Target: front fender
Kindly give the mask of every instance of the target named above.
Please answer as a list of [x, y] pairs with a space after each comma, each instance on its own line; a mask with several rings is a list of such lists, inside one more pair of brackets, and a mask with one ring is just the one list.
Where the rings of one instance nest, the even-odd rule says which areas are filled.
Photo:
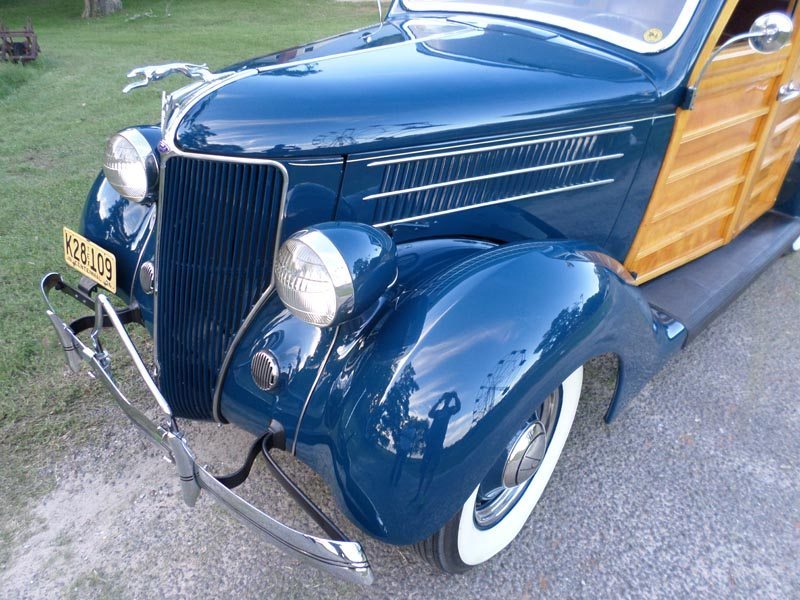
[[[156, 205], [151, 203], [136, 203], [122, 197], [109, 183], [101, 170], [88, 193], [79, 229], [84, 236], [115, 255], [117, 266], [117, 295], [127, 303], [138, 305], [145, 324], [152, 332], [153, 318], [153, 297], [145, 293], [139, 284], [138, 268], [142, 261], [152, 259], [155, 252]], [[161, 137], [159, 127], [139, 126], [139, 130], [154, 146]]]
[[117, 264], [117, 283], [118, 295], [127, 302], [131, 301], [136, 275], [136, 268], [141, 253], [148, 241], [155, 223], [155, 205], [138, 204], [121, 197], [111, 186], [101, 171], [89, 192], [84, 207], [80, 228], [82, 234], [89, 239], [115, 255]]
[[360, 528], [389, 543], [408, 544], [427, 537], [450, 519], [504, 451], [506, 445], [542, 399], [579, 366], [598, 354], [613, 352], [620, 356], [621, 376], [608, 419], [659, 369], [669, 354], [683, 343], [683, 328], [655, 315], [636, 288], [623, 281], [624, 269], [597, 250], [579, 243], [523, 242], [487, 250], [400, 294], [392, 306], [363, 340], [341, 344], [333, 352], [311, 400], [308, 414], [298, 435], [297, 454], [326, 478], [341, 504]]

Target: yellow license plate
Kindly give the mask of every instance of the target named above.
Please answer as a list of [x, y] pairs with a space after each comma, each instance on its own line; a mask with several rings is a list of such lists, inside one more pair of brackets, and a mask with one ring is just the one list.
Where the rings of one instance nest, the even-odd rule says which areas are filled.
[[116, 260], [114, 255], [74, 231], [64, 227], [63, 232], [64, 258], [68, 265], [102, 286], [112, 293], [116, 293]]

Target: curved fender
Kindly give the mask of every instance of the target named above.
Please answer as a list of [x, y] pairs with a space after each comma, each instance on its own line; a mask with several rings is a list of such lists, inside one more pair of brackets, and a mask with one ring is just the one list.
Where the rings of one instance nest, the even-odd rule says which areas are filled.
[[[222, 390], [221, 412], [225, 419], [257, 435], [262, 435], [271, 421], [275, 420], [283, 426], [287, 440], [293, 441], [299, 421], [302, 417], [308, 396], [333, 344], [338, 344], [339, 348], [361, 338], [370, 325], [372, 317], [381, 309], [377, 305], [362, 321], [353, 321], [340, 328], [317, 328], [293, 316], [284, 306], [277, 296], [273, 295], [258, 311], [234, 353]], [[466, 240], [433, 240], [406, 244], [398, 248], [398, 265], [400, 274], [409, 285], [414, 285], [417, 280], [431, 277], [449, 265], [493, 246], [484, 243]], [[280, 370], [279, 384], [273, 392], [258, 389], [252, 378], [251, 363], [254, 355], [261, 350], [269, 350], [276, 359]]]
[[101, 172], [96, 179], [88, 195], [82, 217], [80, 229], [83, 235], [115, 255], [117, 264], [117, 277], [118, 295], [130, 302], [139, 257], [150, 236], [155, 220], [155, 205], [138, 204], [121, 197], [111, 186]]
[[[138, 266], [142, 261], [153, 257], [155, 250], [155, 227], [156, 209], [154, 204], [143, 204], [130, 201], [120, 196], [107, 181], [104, 174], [100, 171], [88, 194], [81, 219], [80, 231], [84, 236], [115, 255], [117, 266], [117, 295], [127, 302], [139, 304], [145, 324], [152, 332], [153, 312], [153, 297], [142, 292], [138, 278]], [[142, 126], [138, 130], [154, 144], [161, 138], [160, 127]]]
[[338, 501], [362, 529], [389, 543], [408, 544], [424, 538], [446, 524], [506, 449], [513, 435], [541, 401], [574, 370], [596, 355], [612, 352], [620, 357], [620, 382], [608, 418], [658, 370], [672, 351], [680, 347], [685, 336], [681, 325], [654, 314], [637, 289], [622, 279], [629, 276], [621, 266], [595, 248], [574, 242], [522, 242], [484, 251], [400, 295], [364, 339], [348, 342], [342, 334], [312, 397], [309, 413], [299, 433], [297, 453], [327, 479]]

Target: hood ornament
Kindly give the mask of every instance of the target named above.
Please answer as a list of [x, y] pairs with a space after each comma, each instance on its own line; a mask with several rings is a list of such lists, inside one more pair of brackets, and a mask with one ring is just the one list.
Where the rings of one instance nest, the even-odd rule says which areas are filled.
[[135, 89], [148, 86], [152, 82], [163, 79], [173, 74], [182, 74], [197, 81], [187, 85], [169, 94], [162, 92], [161, 125], [162, 132], [166, 131], [167, 126], [176, 110], [187, 97], [193, 96], [206, 84], [231, 76], [234, 72], [228, 71], [213, 74], [206, 64], [178, 63], [167, 63], [167, 64], [138, 67], [130, 71], [126, 76], [130, 79], [141, 77], [138, 81], [134, 81], [125, 86], [122, 91], [126, 94]]
[[135, 89], [148, 86], [152, 82], [162, 79], [173, 74], [179, 73], [193, 79], [199, 79], [206, 83], [211, 82], [222, 77], [229, 75], [229, 73], [225, 73], [215, 74], [210, 71], [207, 64], [175, 63], [169, 63], [161, 65], [155, 65], [140, 67], [131, 70], [127, 75], [128, 79], [139, 77], [143, 77], [143, 79], [130, 83], [121, 90], [126, 94]]

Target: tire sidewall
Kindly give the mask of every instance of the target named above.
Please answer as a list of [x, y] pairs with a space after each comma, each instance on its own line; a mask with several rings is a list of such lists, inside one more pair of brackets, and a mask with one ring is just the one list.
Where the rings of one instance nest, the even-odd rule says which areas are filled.
[[580, 367], [562, 382], [562, 402], [555, 430], [540, 467], [531, 479], [524, 493], [510, 511], [497, 523], [491, 527], [483, 529], [477, 527], [474, 517], [474, 510], [478, 487], [473, 492], [463, 506], [458, 517], [453, 520], [457, 523], [456, 546], [460, 560], [464, 565], [473, 566], [485, 562], [509, 545], [522, 529], [537, 504], [549, 481], [565, 445], [575, 417], [582, 388], [583, 374], [583, 367]]

